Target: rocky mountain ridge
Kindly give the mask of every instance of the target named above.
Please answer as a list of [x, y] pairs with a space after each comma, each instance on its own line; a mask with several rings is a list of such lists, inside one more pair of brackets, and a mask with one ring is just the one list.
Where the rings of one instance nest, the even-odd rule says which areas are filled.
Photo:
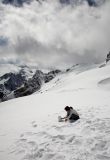
[[[67, 69], [63, 72], [62, 71], [58, 69], [51, 71], [47, 73], [45, 73], [37, 68], [36, 71], [35, 71], [28, 67], [23, 67], [15, 73], [11, 72], [5, 74], [0, 77], [0, 101], [5, 101], [14, 98], [30, 95], [37, 91], [39, 91], [44, 83], [48, 83], [49, 82], [59, 74], [74, 71], [74, 73], [78, 73], [77, 74], [90, 68], [91, 68], [91, 65], [89, 63], [88, 65], [86, 64], [78, 65], [80, 64], [76, 64], [71, 67]], [[106, 63], [107, 65], [109, 61], [110, 63], [110, 51], [107, 55], [103, 64], [99, 65], [99, 68], [106, 66]], [[81, 72], [80, 70], [81, 68]]]
[[[40, 70], [36, 70], [36, 72], [32, 74], [34, 75], [31, 77], [27, 75], [25, 69], [21, 69], [18, 73], [14, 73], [10, 72], [11, 73], [7, 73], [0, 77], [0, 99], [1, 101], [5, 101], [10, 99], [24, 96], [29, 95], [39, 90], [44, 82], [45, 83], [46, 83], [53, 79], [57, 74], [61, 72], [60, 70], [56, 70], [48, 72], [49, 73], [44, 73]], [[30, 72], [32, 72], [31, 70]]]

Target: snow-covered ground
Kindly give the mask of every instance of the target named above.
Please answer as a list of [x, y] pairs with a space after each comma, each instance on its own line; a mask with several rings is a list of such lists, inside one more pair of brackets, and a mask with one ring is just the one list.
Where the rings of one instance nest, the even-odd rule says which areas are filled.
[[[96, 160], [110, 160], [110, 89], [110, 65], [100, 68], [95, 66], [90, 68], [86, 70], [82, 69], [72, 70], [64, 74], [58, 76], [50, 82], [44, 85], [42, 89], [39, 93], [29, 96], [11, 100], [0, 104], [0, 160], [24, 160], [22, 159], [31, 160]], [[64, 122], [58, 122], [58, 115], [64, 116], [66, 114], [63, 108], [67, 105], [73, 106], [79, 113], [81, 119], [74, 123]]]

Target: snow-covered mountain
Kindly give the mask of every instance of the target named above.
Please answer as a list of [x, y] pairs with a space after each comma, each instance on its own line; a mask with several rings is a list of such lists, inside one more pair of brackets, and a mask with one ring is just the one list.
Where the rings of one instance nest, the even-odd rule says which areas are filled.
[[[63, 73], [67, 73], [71, 71], [74, 71], [74, 73], [78, 73], [83, 72], [86, 70], [88, 70], [95, 67], [94, 64], [90, 65], [91, 64], [80, 64], [82, 65], [76, 64], [72, 66], [73, 67], [67, 69], [64, 71], [62, 71], [58, 69], [45, 73], [35, 67], [31, 67], [24, 65], [18, 66], [13, 64], [9, 64], [5, 65], [1, 64], [2, 71], [0, 73], [0, 99], [1, 101], [5, 101], [11, 99], [16, 98], [33, 94], [35, 92], [40, 90], [43, 84], [49, 82], [56, 77], [60, 73], [61, 77]], [[107, 55], [106, 59], [106, 63], [100, 65], [100, 68], [103, 67], [109, 62], [110, 58], [110, 51]], [[9, 69], [10, 66], [10, 71]]]
[[[34, 69], [31, 68], [25, 65], [24, 66], [20, 66], [12, 65], [15, 69], [16, 70], [12, 70], [10, 67], [10, 72], [7, 72], [3, 74], [3, 72], [1, 72], [0, 81], [0, 98], [1, 102], [4, 101], [11, 99], [25, 96], [33, 94], [35, 92], [40, 90], [42, 93], [42, 88], [41, 88], [43, 84], [49, 82], [53, 79], [60, 73], [61, 77], [63, 73], [67, 73], [73, 71], [75, 72], [73, 73], [78, 73], [83, 72], [86, 70], [88, 70], [95, 67], [93, 63], [93, 65], [82, 64], [80, 65], [76, 64], [62, 72], [60, 72], [62, 71], [57, 69], [49, 72], [48, 73], [44, 73], [40, 70], [34, 68]], [[106, 63], [110, 60], [109, 55], [110, 53], [107, 54]], [[4, 71], [8, 71], [6, 68], [6, 66], [3, 68], [3, 65], [2, 68]], [[105, 66], [105, 64], [101, 64], [103, 65], [100, 65], [100, 68]], [[9, 68], [9, 66], [11, 65], [7, 64]]]
[[[49, 159], [54, 160], [74, 160], [72, 159], [81, 160], [110, 160], [110, 65], [109, 63], [103, 67], [100, 67], [100, 65], [92, 65], [91, 67], [86, 65], [78, 65], [73, 67], [66, 72], [57, 76], [51, 81], [43, 86], [39, 93], [34, 94], [30, 96], [20, 98], [11, 100], [6, 102], [0, 103], [0, 159], [3, 160], [24, 160], [22, 159], [31, 160], [45, 160]], [[80, 115], [80, 120], [74, 123], [65, 122], [59, 123], [57, 119], [59, 115], [63, 116], [66, 114], [63, 110], [66, 105], [73, 106], [77, 110]]]
[[[53, 79], [60, 71], [61, 70], [54, 70], [47, 73], [43, 73], [43, 72], [37, 69], [33, 69], [27, 66], [18, 66], [13, 65], [13, 67], [15, 66], [16, 69], [9, 72], [4, 73], [6, 74], [1, 73], [2, 76], [0, 76], [0, 99], [1, 101], [5, 101], [10, 99], [24, 96], [29, 95], [40, 89], [43, 83], [46, 83]], [[3, 70], [3, 65], [2, 68]], [[5, 68], [6, 70], [6, 65]], [[9, 68], [9, 65], [8, 66]]]

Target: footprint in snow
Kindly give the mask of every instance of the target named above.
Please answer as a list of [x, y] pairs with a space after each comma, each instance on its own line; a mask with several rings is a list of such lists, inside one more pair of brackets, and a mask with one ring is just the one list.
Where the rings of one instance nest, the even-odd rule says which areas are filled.
[[106, 150], [107, 142], [108, 141], [98, 140], [94, 145], [92, 148], [92, 150], [97, 151], [105, 151]]
[[68, 137], [70, 138], [68, 138], [66, 143], [69, 144], [75, 141], [76, 136], [74, 135], [70, 136]]
[[32, 127], [36, 128], [37, 126], [36, 121], [32, 121], [31, 123]]

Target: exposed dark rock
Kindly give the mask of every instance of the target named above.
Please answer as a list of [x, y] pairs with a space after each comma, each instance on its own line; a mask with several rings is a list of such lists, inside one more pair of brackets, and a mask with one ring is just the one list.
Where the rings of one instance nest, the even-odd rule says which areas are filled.
[[106, 60], [106, 64], [109, 60], [110, 62], [110, 51], [107, 55]]
[[70, 68], [66, 69], [66, 72], [68, 72], [74, 69], [78, 66], [79, 66], [79, 64], [75, 64]]
[[[36, 69], [35, 75], [34, 73], [32, 77], [31, 77], [26, 75], [26, 71], [25, 69], [21, 69], [18, 73], [7, 73], [0, 77], [1, 84], [0, 85], [0, 98], [3, 102], [3, 100], [7, 100], [15, 97], [17, 98], [18, 97], [26, 96], [31, 94], [37, 91], [41, 88], [43, 83], [46, 83], [53, 79], [57, 74], [61, 72], [60, 70], [56, 70], [46, 73], [41, 72], [43, 71], [37, 70]], [[31, 70], [28, 69], [28, 73], [30, 72], [31, 74]], [[13, 97], [12, 95], [13, 93]]]
[[3, 101], [4, 94], [1, 90], [0, 93], [0, 100]]
[[4, 98], [3, 96], [2, 102], [3, 100], [4, 99], [5, 100], [9, 99], [7, 97], [7, 96], [12, 93], [12, 92], [20, 87], [27, 81], [26, 78], [27, 78], [25, 74], [26, 74], [24, 70], [22, 69], [17, 73], [7, 73], [0, 77], [0, 83], [1, 81], [0, 87], [0, 91], [4, 94]]
[[39, 70], [37, 70], [31, 79], [30, 79], [26, 82], [25, 82], [23, 87], [21, 87], [18, 89], [14, 91], [15, 98], [16, 97], [20, 97], [29, 95], [39, 90], [44, 82], [45, 83], [46, 83], [53, 79], [56, 75], [57, 74], [61, 71], [59, 70], [52, 71], [46, 74]]
[[7, 81], [4, 82], [4, 86], [6, 89], [7, 90], [12, 91], [16, 89], [22, 85], [26, 80], [22, 72], [17, 73], [19, 74], [12, 73], [8, 73], [4, 75], [1, 77], [0, 76], [0, 80], [6, 79], [5, 80]]
[[66, 72], [69, 72], [70, 71], [69, 67], [67, 70], [66, 68]]
[[57, 74], [61, 72], [60, 70], [55, 70], [50, 72], [46, 74], [45, 73], [44, 79], [45, 83], [46, 83], [53, 79]]

